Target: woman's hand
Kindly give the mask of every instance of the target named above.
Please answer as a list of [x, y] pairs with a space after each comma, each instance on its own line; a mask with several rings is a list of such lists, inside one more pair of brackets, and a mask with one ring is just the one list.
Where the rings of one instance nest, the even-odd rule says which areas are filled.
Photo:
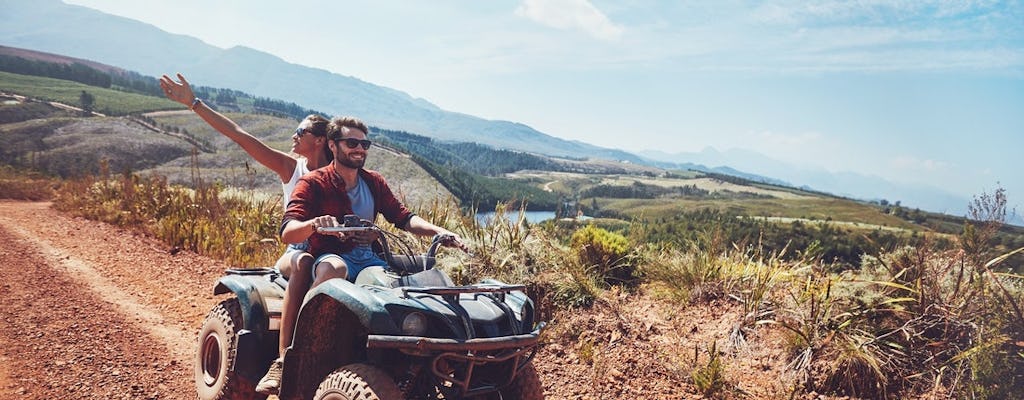
[[180, 82], [175, 81], [166, 75], [163, 75], [160, 79], [160, 85], [164, 92], [167, 98], [185, 105], [191, 107], [195, 97], [194, 93], [189, 84], [182, 74], [178, 73], [177, 76]]

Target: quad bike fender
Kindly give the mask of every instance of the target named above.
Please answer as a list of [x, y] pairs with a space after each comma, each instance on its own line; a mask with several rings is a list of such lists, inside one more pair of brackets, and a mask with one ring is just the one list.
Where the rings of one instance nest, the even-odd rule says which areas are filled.
[[383, 304], [366, 290], [343, 279], [331, 279], [310, 290], [297, 318], [292, 346], [285, 352], [281, 392], [280, 399], [312, 398], [317, 386], [326, 376], [339, 367], [366, 359], [366, 338], [369, 332], [397, 332], [397, 328], [391, 320]]
[[227, 275], [220, 278], [214, 289], [214, 294], [218, 295], [231, 292], [238, 298], [244, 322], [244, 328], [253, 332], [263, 333], [268, 330], [270, 312], [266, 302], [271, 299], [283, 299], [284, 291], [280, 287], [261, 276]]
[[[383, 302], [369, 291], [344, 279], [331, 279], [313, 289], [308, 293], [306, 298], [308, 303], [315, 298], [321, 297], [320, 302], [329, 299], [347, 310], [350, 318], [365, 330], [372, 332], [389, 332], [398, 333], [399, 329], [391, 317]], [[305, 304], [298, 317], [300, 321], [308, 315], [306, 309], [309, 304]], [[313, 307], [309, 307], [309, 312], [313, 312]]]
[[238, 343], [237, 360], [235, 364], [235, 371], [253, 381], [259, 380], [266, 371], [266, 367], [277, 355], [277, 336], [272, 334], [269, 329], [270, 313], [267, 304], [268, 299], [283, 299], [283, 290], [275, 284], [259, 276], [227, 275], [220, 279], [214, 289], [214, 294], [218, 295], [232, 292], [238, 300], [243, 322], [242, 326], [238, 333]]

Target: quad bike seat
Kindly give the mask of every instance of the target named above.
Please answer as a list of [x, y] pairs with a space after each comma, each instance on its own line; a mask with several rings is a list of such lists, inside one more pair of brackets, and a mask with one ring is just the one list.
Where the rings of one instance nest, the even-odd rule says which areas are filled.
[[371, 266], [362, 270], [355, 281], [356, 285], [370, 285], [388, 288], [405, 287], [447, 287], [454, 286], [453, 282], [443, 271], [436, 269], [430, 269], [407, 275], [399, 275], [380, 266]]

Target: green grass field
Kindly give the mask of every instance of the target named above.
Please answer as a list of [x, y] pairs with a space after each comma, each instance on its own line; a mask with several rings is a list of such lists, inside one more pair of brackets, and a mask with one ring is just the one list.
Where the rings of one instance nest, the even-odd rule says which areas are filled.
[[[670, 188], [674, 187], [693, 186], [708, 191], [709, 195], [702, 198], [662, 198], [650, 199], [590, 198], [580, 199], [583, 204], [589, 206], [596, 203], [599, 210], [609, 211], [628, 218], [668, 218], [682, 213], [704, 209], [711, 209], [745, 216], [784, 219], [799, 219], [811, 221], [834, 221], [910, 230], [923, 230], [924, 228], [893, 215], [883, 213], [880, 208], [866, 203], [771, 185], [741, 185], [710, 178], [696, 172], [685, 175], [677, 174], [673, 177], [655, 177], [624, 175], [591, 175], [555, 172], [532, 171], [508, 175], [521, 181], [540, 182], [539, 186], [557, 193], [570, 194], [597, 185], [622, 186], [627, 187], [637, 182], [648, 185]], [[744, 193], [755, 194], [762, 198], [747, 198], [735, 195]]]
[[637, 218], [662, 218], [674, 216], [680, 213], [704, 209], [709, 209], [749, 216], [800, 219], [819, 221], [838, 221], [853, 222], [888, 227], [917, 230], [922, 228], [895, 216], [881, 213], [877, 208], [850, 200], [814, 197], [796, 199], [717, 199], [713, 200], [695, 199], [597, 199], [598, 207], [603, 210], [612, 210], [626, 216]]
[[94, 111], [106, 114], [119, 115], [160, 110], [183, 109], [182, 105], [167, 99], [90, 86], [70, 81], [0, 72], [0, 90], [36, 99], [58, 102], [73, 106], [79, 107], [81, 91], [85, 91], [95, 97]]

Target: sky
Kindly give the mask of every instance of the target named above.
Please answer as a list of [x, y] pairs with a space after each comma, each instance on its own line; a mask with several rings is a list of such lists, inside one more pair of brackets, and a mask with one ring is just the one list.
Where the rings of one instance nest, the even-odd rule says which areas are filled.
[[654, 150], [670, 153], [698, 152], [706, 148], [751, 150], [797, 166], [877, 176], [898, 183], [933, 185], [968, 198], [1003, 187], [1013, 207], [1024, 202], [1024, 35], [1024, 5], [1021, 1], [915, 0], [732, 1], [640, 0], [631, 1], [577, 0], [400, 1], [384, 0], [328, 1], [176, 0], [64, 0], [71, 3], [146, 22], [171, 33], [184, 34], [224, 49], [240, 45], [271, 53], [290, 62], [320, 68], [398, 90], [429, 101], [448, 111], [523, 123], [549, 135], [634, 152]]

